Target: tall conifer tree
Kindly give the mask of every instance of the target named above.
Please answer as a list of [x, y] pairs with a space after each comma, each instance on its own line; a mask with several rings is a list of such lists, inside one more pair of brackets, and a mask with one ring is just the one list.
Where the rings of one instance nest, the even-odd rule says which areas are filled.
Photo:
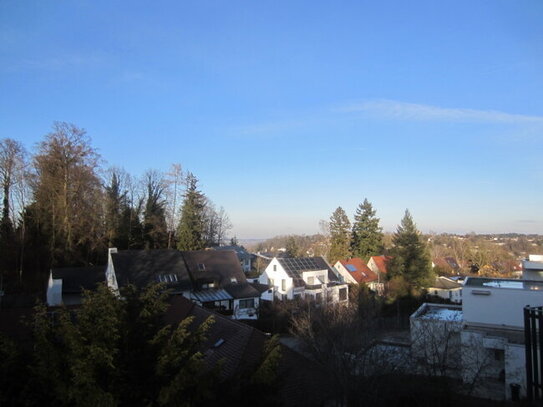
[[338, 207], [331, 216], [329, 225], [330, 233], [330, 251], [328, 260], [334, 264], [337, 260], [349, 259], [350, 255], [350, 245], [351, 231], [350, 233], [351, 226], [350, 222], [344, 210], [340, 207]]
[[188, 173], [186, 182], [187, 188], [185, 193], [181, 211], [181, 219], [178, 227], [177, 246], [178, 250], [199, 250], [204, 248], [205, 244], [204, 236], [205, 234], [205, 195], [199, 191], [197, 187], [198, 179], [192, 173]]
[[365, 198], [364, 202], [359, 205], [355, 213], [352, 231], [351, 249], [354, 257], [359, 257], [365, 260], [372, 256], [381, 254], [383, 247], [382, 240], [383, 238], [382, 229], [379, 225], [379, 218], [376, 217], [376, 212], [369, 201]]
[[409, 211], [407, 209], [403, 218], [394, 235], [393, 240], [394, 247], [392, 251], [393, 257], [389, 264], [389, 277], [402, 276], [411, 287], [418, 289], [426, 287], [432, 282], [433, 275], [428, 250], [417, 228]]

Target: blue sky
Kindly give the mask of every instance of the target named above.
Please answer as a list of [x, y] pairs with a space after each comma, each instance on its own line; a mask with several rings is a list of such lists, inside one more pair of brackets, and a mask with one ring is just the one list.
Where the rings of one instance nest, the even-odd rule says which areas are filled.
[[393, 231], [408, 207], [422, 232], [504, 232], [543, 233], [543, 4], [540, 0], [506, 1], [205, 1], [37, 1], [1, 0], [0, 5], [0, 136], [19, 139], [31, 150], [56, 121], [68, 121], [85, 128], [105, 161], [137, 175], [150, 168], [165, 170], [175, 162], [199, 176], [203, 192], [229, 212], [237, 237], [258, 238], [281, 234], [318, 232], [319, 219], [327, 219], [338, 205], [350, 215], [366, 196], [374, 205], [386, 231]]

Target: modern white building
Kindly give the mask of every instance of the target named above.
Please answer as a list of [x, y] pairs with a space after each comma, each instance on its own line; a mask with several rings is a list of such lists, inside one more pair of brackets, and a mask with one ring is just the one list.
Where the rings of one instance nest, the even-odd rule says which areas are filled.
[[[318, 303], [326, 302], [339, 303], [344, 303], [348, 302], [348, 285], [342, 282], [322, 257], [310, 257], [308, 258], [273, 258], [263, 273], [259, 278], [259, 283], [270, 286], [273, 290], [273, 297], [280, 300], [304, 299], [314, 301]], [[262, 296], [263, 299], [271, 300], [273, 298]]]
[[524, 306], [543, 307], [543, 281], [535, 281], [469, 277], [463, 287], [462, 306], [423, 304], [411, 317], [411, 339], [413, 356], [422, 363], [418, 365], [448, 376], [461, 378], [466, 386], [473, 386], [475, 395], [497, 399], [511, 399], [515, 388], [521, 398], [525, 396], [527, 387], [525, 353]]
[[522, 278], [526, 280], [532, 280], [543, 281], [543, 255], [529, 255], [527, 260], [522, 261], [522, 267], [523, 271], [522, 274], [523, 274]]

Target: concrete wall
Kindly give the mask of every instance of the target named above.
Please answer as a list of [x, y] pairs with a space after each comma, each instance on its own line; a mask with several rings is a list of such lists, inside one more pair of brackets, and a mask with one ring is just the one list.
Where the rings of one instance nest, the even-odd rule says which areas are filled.
[[463, 303], [464, 321], [469, 324], [484, 324], [503, 325], [515, 327], [523, 327], [523, 309], [525, 305], [538, 306], [543, 305], [543, 292], [536, 290], [530, 290], [507, 288], [500, 288], [468, 286], [464, 286], [463, 291]]

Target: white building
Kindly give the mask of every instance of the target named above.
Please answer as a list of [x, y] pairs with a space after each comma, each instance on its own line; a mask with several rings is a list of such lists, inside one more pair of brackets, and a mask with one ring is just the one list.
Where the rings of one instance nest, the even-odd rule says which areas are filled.
[[522, 278], [526, 280], [532, 280], [543, 281], [543, 255], [529, 255], [528, 259], [523, 261], [522, 262], [523, 275]]
[[462, 303], [462, 284], [459, 283], [449, 278], [442, 276], [438, 276], [440, 277], [436, 277], [434, 284], [428, 288], [428, 294], [436, 296], [448, 300], [454, 303]]
[[[520, 388], [520, 397], [526, 396], [526, 370], [524, 336], [524, 306], [543, 306], [543, 282], [507, 279], [479, 278], [471, 277], [466, 280], [463, 289], [463, 306], [424, 304], [411, 316], [411, 336], [413, 356], [426, 367], [451, 377], [461, 377], [465, 385], [473, 385], [475, 390], [474, 395], [496, 399], [512, 399], [512, 387]], [[458, 365], [454, 363], [456, 357]]]
[[[322, 257], [311, 257], [309, 258], [273, 258], [263, 273], [259, 278], [259, 283], [272, 287], [275, 298], [282, 300], [303, 299], [311, 300], [320, 303], [325, 301], [335, 303], [348, 302], [348, 285], [340, 280]], [[262, 298], [270, 300], [271, 298], [262, 296]]]

